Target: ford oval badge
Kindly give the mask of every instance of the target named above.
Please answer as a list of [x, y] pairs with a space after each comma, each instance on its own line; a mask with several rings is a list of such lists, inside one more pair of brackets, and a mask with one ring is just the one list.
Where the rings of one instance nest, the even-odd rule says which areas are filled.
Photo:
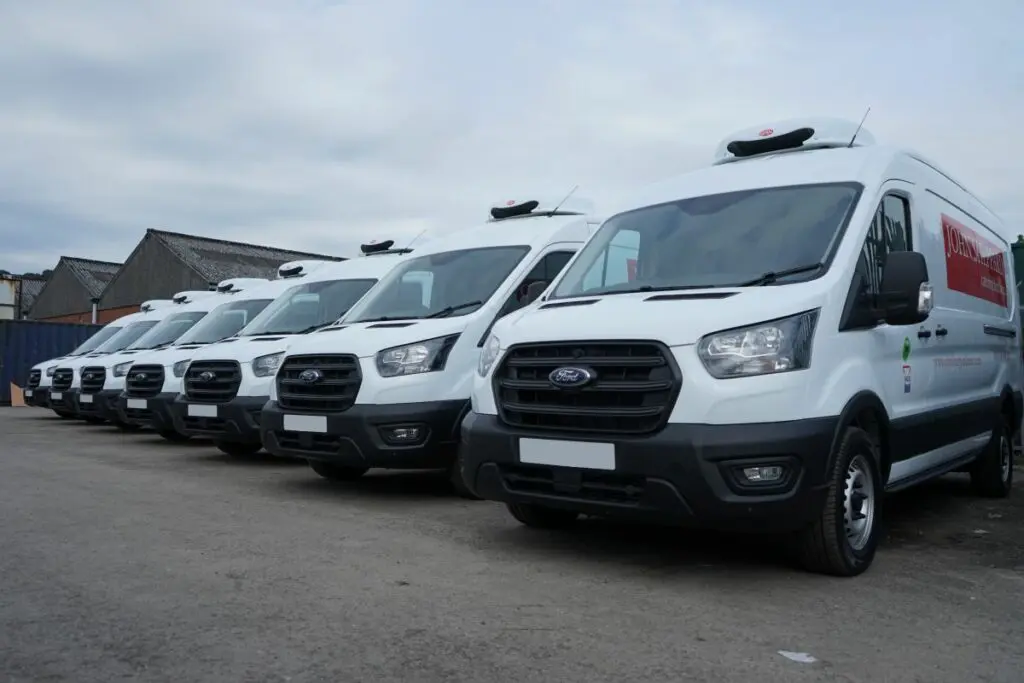
[[310, 384], [316, 383], [322, 379], [323, 375], [321, 371], [316, 369], [305, 369], [299, 375], [299, 379], [304, 382]]
[[549, 381], [558, 388], [574, 388], [581, 387], [591, 382], [596, 376], [593, 371], [586, 368], [565, 366], [557, 368], [550, 373], [548, 377]]
[[201, 382], [206, 383], [213, 382], [216, 378], [216, 374], [211, 371], [204, 371], [199, 374], [198, 378]]

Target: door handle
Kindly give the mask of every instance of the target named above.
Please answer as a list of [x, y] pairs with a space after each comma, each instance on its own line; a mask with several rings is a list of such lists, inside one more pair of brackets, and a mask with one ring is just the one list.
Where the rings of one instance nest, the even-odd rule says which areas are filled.
[[923, 339], [929, 339], [932, 335], [932, 331], [923, 329], [917, 332], [918, 338]]
[[937, 337], [943, 337], [947, 335], [948, 335], [948, 330], [940, 326], [936, 328], [935, 333]]

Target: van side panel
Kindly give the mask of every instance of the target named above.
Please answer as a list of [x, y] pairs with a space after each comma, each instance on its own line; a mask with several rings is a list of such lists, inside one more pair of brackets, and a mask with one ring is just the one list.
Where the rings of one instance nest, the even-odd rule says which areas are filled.
[[[1009, 245], [997, 231], [960, 207], [966, 194], [954, 187], [943, 187], [942, 176], [937, 176], [922, 195], [922, 215], [929, 238], [921, 247], [927, 260], [936, 305], [926, 325], [935, 334], [926, 341], [932, 363], [931, 402], [934, 408], [983, 402], [998, 396], [1004, 385], [1019, 386], [1019, 363], [1011, 360], [1012, 355], [1019, 357], [1019, 339], [992, 334], [992, 330], [1013, 330], [1016, 325], [1016, 292], [1013, 286]], [[943, 192], [956, 189], [947, 196]]]

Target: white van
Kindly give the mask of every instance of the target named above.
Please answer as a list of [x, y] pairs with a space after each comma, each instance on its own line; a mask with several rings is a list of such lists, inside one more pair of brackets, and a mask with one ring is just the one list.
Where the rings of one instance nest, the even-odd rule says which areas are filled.
[[51, 384], [50, 399], [51, 407], [90, 422], [102, 422], [106, 419], [86, 406], [86, 413], [81, 413], [78, 399], [83, 367], [101, 364], [107, 359], [118, 356], [161, 321], [177, 310], [179, 305], [193, 297], [207, 296], [211, 292], [181, 292], [173, 298], [170, 305], [151, 307], [146, 311], [124, 317], [129, 319], [121, 330], [90, 354], [61, 361], [54, 370]]
[[315, 270], [287, 268], [289, 287], [234, 337], [220, 344], [196, 351], [184, 375], [182, 390], [172, 407], [175, 429], [182, 434], [211, 438], [221, 451], [230, 455], [243, 455], [258, 452], [262, 447], [258, 428], [260, 412], [269, 398], [271, 385], [283, 352], [297, 338], [328, 327], [338, 319], [412, 250], [392, 248], [393, 240], [379, 243], [362, 245], [363, 257], [328, 264]]
[[273, 454], [305, 459], [316, 473], [330, 479], [352, 479], [372, 468], [450, 468], [455, 461], [460, 421], [469, 409], [470, 390], [480, 348], [495, 320], [520, 308], [539, 295], [600, 224], [592, 215], [592, 205], [584, 200], [545, 203], [508, 201], [492, 208], [489, 222], [435, 239], [397, 267], [343, 319], [343, 328], [320, 333], [293, 343], [280, 365], [271, 398], [262, 414], [260, 428], [264, 446]]
[[513, 517], [529, 527], [568, 525], [581, 514], [615, 516], [757, 532], [792, 532], [799, 558], [808, 570], [843, 576], [857, 575], [871, 564], [882, 528], [882, 495], [954, 470], [966, 469], [978, 494], [1006, 497], [1012, 483], [1011, 433], [1017, 431], [1022, 413], [1022, 373], [1017, 294], [1009, 268], [1010, 252], [1000, 220], [961, 184], [918, 154], [876, 145], [868, 132], [844, 121], [824, 120], [786, 121], [739, 132], [720, 143], [714, 164], [649, 189], [607, 221], [542, 299], [515, 318], [498, 323], [484, 346], [473, 390], [473, 411], [462, 424], [462, 471], [466, 484], [482, 498], [506, 502]]
[[[111, 340], [128, 326], [145, 318], [145, 314], [155, 309], [173, 304], [172, 300], [150, 300], [141, 304], [139, 312], [123, 316], [105, 325], [87, 340], [68, 354], [47, 360], [35, 365], [31, 368], [27, 387], [24, 392], [25, 401], [27, 405], [39, 407], [50, 407], [49, 396], [52, 377], [61, 362], [90, 355], [101, 355], [109, 351]], [[56, 410], [58, 415], [67, 419], [75, 417], [74, 411], [61, 408]]]

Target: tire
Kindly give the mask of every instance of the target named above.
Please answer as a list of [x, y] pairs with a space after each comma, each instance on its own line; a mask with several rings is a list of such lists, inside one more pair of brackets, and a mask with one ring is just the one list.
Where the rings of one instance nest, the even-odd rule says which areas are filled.
[[972, 488], [976, 495], [987, 498], [1005, 498], [1011, 493], [1013, 478], [1013, 453], [1012, 434], [1005, 417], [999, 416], [990, 441], [969, 470]]
[[353, 481], [359, 479], [367, 472], [369, 468], [357, 467], [351, 467], [311, 460], [307, 461], [311, 469], [320, 476], [331, 481]]
[[120, 420], [114, 420], [113, 425], [119, 430], [123, 432], [138, 432], [141, 428], [140, 426], [135, 424], [124, 422]]
[[262, 444], [258, 443], [224, 442], [216, 442], [215, 445], [222, 453], [234, 457], [242, 457], [254, 455], [258, 453], [262, 450]]
[[579, 516], [579, 513], [567, 510], [545, 507], [540, 505], [524, 503], [508, 503], [507, 508], [511, 515], [522, 524], [528, 527], [540, 529], [558, 529], [565, 528], [575, 523]]
[[796, 550], [799, 563], [807, 571], [841, 577], [854, 577], [866, 571], [872, 564], [881, 535], [882, 509], [884, 490], [879, 464], [880, 460], [878, 447], [865, 430], [849, 426], [843, 433], [835, 454], [825, 502], [818, 519], [796, 534]]
[[72, 413], [70, 413], [63, 411], [52, 410], [60, 419], [67, 420], [74, 419], [75, 415]]
[[88, 417], [84, 418], [85, 423], [95, 425], [103, 424], [106, 422], [103, 418], [95, 417]]
[[167, 429], [158, 431], [159, 436], [169, 442], [178, 443], [188, 441], [191, 437], [179, 433], [173, 430], [165, 430]]

